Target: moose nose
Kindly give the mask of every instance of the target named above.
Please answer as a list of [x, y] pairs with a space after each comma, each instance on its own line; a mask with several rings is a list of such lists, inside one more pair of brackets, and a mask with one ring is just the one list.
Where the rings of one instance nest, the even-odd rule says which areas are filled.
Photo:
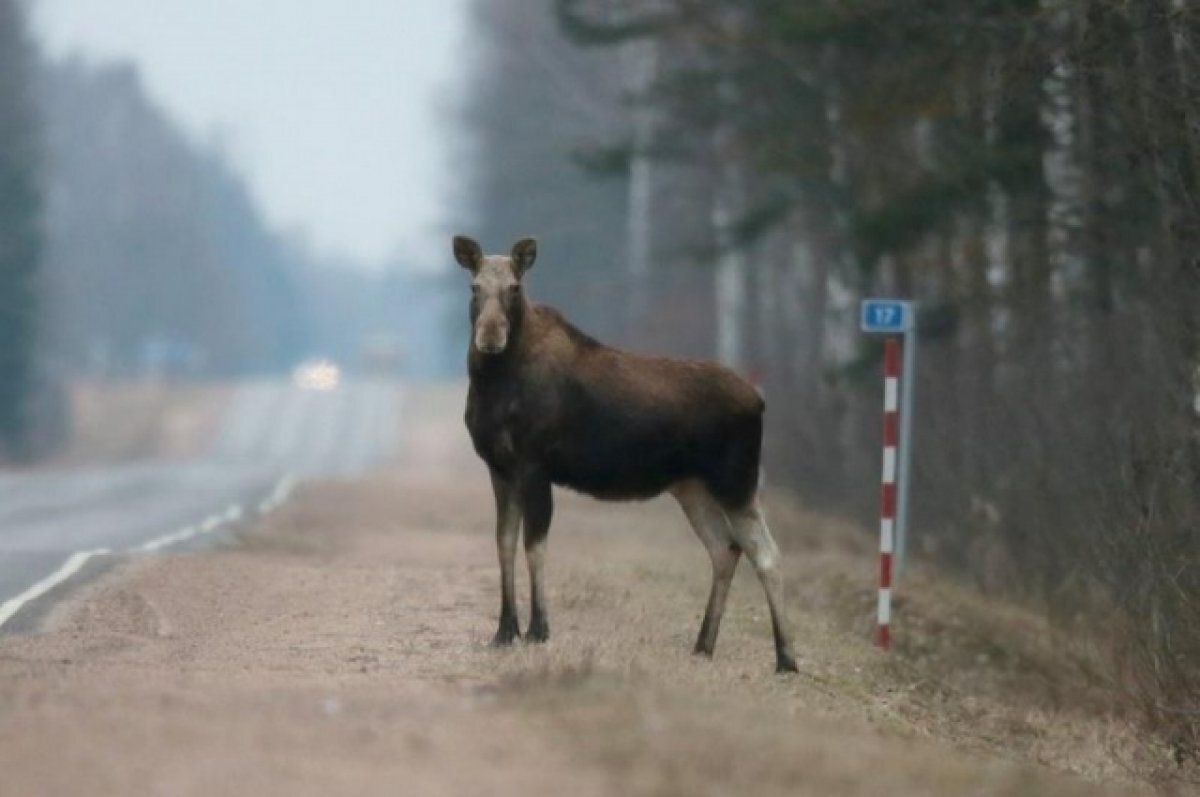
[[497, 354], [502, 352], [506, 347], [506, 341], [500, 340], [496, 341], [485, 342], [478, 345], [479, 350], [485, 354]]
[[480, 329], [476, 337], [476, 346], [483, 354], [496, 354], [501, 352], [506, 348], [508, 333], [508, 324], [498, 324], [491, 327]]

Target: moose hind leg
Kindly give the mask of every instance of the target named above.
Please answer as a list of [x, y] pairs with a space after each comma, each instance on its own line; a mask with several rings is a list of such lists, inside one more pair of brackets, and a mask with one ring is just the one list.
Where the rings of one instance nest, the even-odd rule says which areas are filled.
[[545, 603], [544, 564], [547, 537], [553, 514], [553, 502], [550, 482], [541, 478], [528, 480], [522, 489], [522, 504], [524, 512], [524, 544], [530, 579], [531, 597], [531, 614], [526, 639], [532, 642], [546, 642], [549, 638], [549, 627]]
[[510, 482], [493, 471], [491, 475], [496, 505], [496, 537], [501, 576], [501, 607], [498, 628], [491, 644], [496, 647], [511, 645], [515, 638], [520, 637], [515, 588], [515, 555], [521, 521], [521, 514], [517, 495]]
[[772, 622], [778, 672], [796, 672], [797, 668], [786, 617], [783, 595], [783, 580], [779, 565], [780, 555], [778, 548], [770, 533], [756, 496], [744, 508], [728, 512], [732, 533], [735, 541], [752, 561], [765, 591]]
[[673, 492], [696, 534], [704, 545], [710, 556], [712, 564], [712, 581], [708, 602], [694, 649], [695, 654], [712, 657], [730, 586], [742, 551], [730, 536], [728, 522], [719, 505], [702, 484], [691, 482], [676, 486]]

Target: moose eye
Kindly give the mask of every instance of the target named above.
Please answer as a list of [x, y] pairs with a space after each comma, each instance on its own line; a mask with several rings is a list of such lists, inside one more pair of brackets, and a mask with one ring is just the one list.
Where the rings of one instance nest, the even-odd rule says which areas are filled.
[[476, 284], [472, 284], [470, 285], [472, 295], [477, 297], [480, 292], [480, 286]]
[[520, 285], [511, 285], [506, 288], [508, 296], [513, 297], [517, 297], [520, 293], [521, 289]]

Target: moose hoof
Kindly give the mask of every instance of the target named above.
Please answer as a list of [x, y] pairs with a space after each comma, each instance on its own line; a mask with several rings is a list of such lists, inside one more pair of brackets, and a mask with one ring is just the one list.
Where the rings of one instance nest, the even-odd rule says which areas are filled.
[[544, 620], [533, 620], [529, 626], [526, 635], [526, 641], [532, 643], [546, 643], [549, 639], [549, 628], [548, 623]]
[[713, 650], [700, 643], [697, 643], [692, 652], [694, 656], [701, 657], [711, 660], [713, 657]]
[[515, 623], [502, 622], [491, 642], [491, 647], [497, 648], [502, 647], [508, 647], [512, 645], [515, 639], [520, 638], [520, 633]]
[[510, 647], [519, 636], [518, 633], [510, 631], [498, 631], [493, 638], [490, 644], [491, 647], [495, 648]]
[[789, 654], [777, 656], [776, 673], [798, 673], [799, 671], [794, 658]]

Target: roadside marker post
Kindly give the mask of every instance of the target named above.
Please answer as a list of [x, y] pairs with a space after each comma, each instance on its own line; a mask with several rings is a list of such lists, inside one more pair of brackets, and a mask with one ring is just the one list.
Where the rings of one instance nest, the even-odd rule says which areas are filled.
[[884, 335], [884, 376], [883, 451], [880, 508], [880, 561], [876, 645], [885, 650], [890, 649], [890, 627], [894, 563], [896, 575], [902, 570], [905, 558], [912, 440], [912, 423], [915, 375], [916, 339], [915, 327], [916, 305], [908, 301], [867, 299], [861, 305], [861, 328], [865, 333]]

